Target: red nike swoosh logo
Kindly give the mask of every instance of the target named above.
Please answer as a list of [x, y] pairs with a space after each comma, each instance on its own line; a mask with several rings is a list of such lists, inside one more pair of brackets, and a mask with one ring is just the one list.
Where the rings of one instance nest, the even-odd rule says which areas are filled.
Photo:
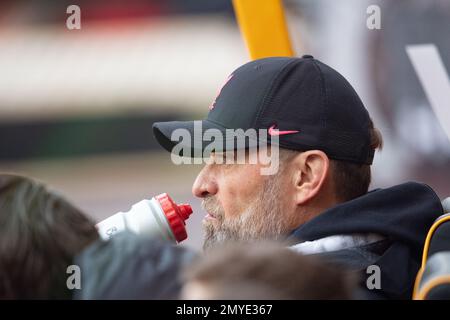
[[281, 131], [277, 129], [275, 129], [275, 125], [273, 125], [269, 128], [268, 132], [270, 136], [278, 136], [282, 135], [298, 133], [300, 131], [294, 130], [289, 130]]

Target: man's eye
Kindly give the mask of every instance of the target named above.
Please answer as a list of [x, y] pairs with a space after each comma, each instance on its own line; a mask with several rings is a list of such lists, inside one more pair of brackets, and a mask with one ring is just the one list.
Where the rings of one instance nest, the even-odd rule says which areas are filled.
[[236, 164], [237, 160], [237, 152], [230, 152], [225, 155], [225, 160], [228, 165], [228, 163], [231, 164]]
[[212, 160], [214, 164], [225, 164], [229, 165], [234, 164], [243, 164], [247, 163], [247, 154], [244, 152], [240, 154], [238, 153], [240, 152], [233, 151], [229, 151], [231, 152], [223, 153], [218, 153], [214, 154], [214, 156]]
[[214, 155], [213, 162], [216, 164], [224, 164], [229, 163], [233, 160], [231, 155], [230, 154], [222, 153], [217, 153]]
[[223, 154], [216, 154], [214, 158], [214, 162], [215, 164], [219, 164], [224, 163], [225, 158]]

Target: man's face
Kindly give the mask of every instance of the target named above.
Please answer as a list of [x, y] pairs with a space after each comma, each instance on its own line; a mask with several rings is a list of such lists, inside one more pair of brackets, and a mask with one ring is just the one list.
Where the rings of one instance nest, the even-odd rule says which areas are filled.
[[203, 199], [202, 205], [207, 214], [203, 221], [205, 232], [204, 248], [207, 249], [226, 241], [248, 241], [266, 239], [276, 239], [288, 232], [293, 228], [290, 218], [291, 209], [286, 199], [290, 196], [289, 187], [289, 179], [281, 166], [276, 175], [261, 175], [261, 164], [217, 164], [217, 158], [224, 155], [214, 153], [211, 157], [211, 164], [207, 164], [201, 171], [193, 185], [193, 194]]

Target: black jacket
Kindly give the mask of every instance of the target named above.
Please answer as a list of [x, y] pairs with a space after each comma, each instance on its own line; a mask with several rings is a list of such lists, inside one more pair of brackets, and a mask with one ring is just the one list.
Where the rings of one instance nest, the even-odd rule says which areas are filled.
[[[289, 238], [291, 242], [312, 241], [335, 235], [345, 235], [369, 233], [382, 235], [386, 239], [363, 246], [328, 252], [318, 254], [334, 263], [340, 264], [362, 273], [361, 287], [364, 293], [363, 298], [410, 299], [416, 275], [419, 269], [423, 247], [427, 233], [433, 222], [436, 218], [443, 214], [443, 210], [440, 199], [429, 186], [413, 182], [408, 182], [391, 188], [374, 190], [365, 195], [327, 210], [318, 216], [293, 231]], [[371, 274], [366, 273], [367, 266], [375, 264], [380, 267], [381, 275], [381, 289], [369, 290], [366, 285], [366, 279]]]

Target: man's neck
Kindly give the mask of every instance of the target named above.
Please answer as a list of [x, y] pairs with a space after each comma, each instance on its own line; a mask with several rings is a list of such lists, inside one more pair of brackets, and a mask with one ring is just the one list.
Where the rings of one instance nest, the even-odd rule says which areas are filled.
[[336, 197], [331, 197], [328, 199], [317, 199], [314, 201], [312, 201], [305, 206], [299, 207], [295, 215], [294, 222], [295, 227], [294, 229], [299, 227], [304, 224], [318, 216], [328, 209], [332, 208], [341, 203], [341, 202], [334, 198]]

